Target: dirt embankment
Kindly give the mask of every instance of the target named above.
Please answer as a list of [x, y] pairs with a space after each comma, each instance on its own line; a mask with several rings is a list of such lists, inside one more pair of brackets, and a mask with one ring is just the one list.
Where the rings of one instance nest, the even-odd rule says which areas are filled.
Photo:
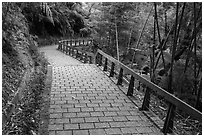
[[20, 8], [15, 5], [9, 4], [8, 6], [4, 3], [2, 11], [2, 114], [3, 118], [2, 119], [3, 123], [2, 128], [2, 134], [38, 134], [38, 131], [40, 119], [41, 104], [43, 104], [42, 92], [44, 89], [44, 82], [46, 74], [46, 69], [47, 63], [45, 59], [41, 56], [37, 49], [38, 46], [36, 41], [36, 37], [29, 34], [29, 30], [28, 25], [24, 16], [21, 12]]

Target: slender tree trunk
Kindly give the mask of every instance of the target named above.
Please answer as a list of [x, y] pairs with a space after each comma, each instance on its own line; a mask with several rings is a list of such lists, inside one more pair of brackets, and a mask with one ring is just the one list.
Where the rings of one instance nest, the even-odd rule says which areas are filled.
[[116, 20], [116, 16], [115, 18], [115, 24], [116, 36], [116, 40], [117, 54], [117, 59], [119, 62], [119, 50], [118, 37], [118, 32]]
[[194, 31], [195, 29], [194, 34], [194, 41], [195, 39], [194, 46], [194, 60], [195, 58], [194, 63], [194, 92], [196, 95], [197, 91], [197, 83], [196, 70], [197, 66], [196, 68], [196, 55], [197, 57], [196, 52], [196, 25], [197, 21], [196, 16], [196, 3], [194, 3]]
[[152, 6], [149, 12], [148, 17], [147, 17], [143, 27], [140, 33], [140, 35], [134, 50], [134, 53], [131, 64], [131, 69], [133, 66], [133, 64], [136, 52], [135, 53], [135, 49], [139, 48], [138, 47], [143, 33], [148, 20], [152, 10]]
[[128, 43], [126, 54], [127, 55], [130, 47], [130, 43], [132, 35], [133, 28], [131, 26], [130, 34], [129, 38]]

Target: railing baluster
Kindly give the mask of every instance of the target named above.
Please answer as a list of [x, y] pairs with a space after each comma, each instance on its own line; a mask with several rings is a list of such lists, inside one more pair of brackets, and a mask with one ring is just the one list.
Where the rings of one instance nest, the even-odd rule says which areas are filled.
[[83, 53], [80, 51], [81, 56], [80, 54], [80, 60], [84, 61], [83, 60]]
[[73, 48], [73, 57], [76, 55], [75, 50], [75, 48]]
[[68, 44], [66, 44], [66, 55], [68, 52]]
[[77, 49], [76, 54], [76, 58], [80, 57], [79, 56], [79, 53]]
[[128, 89], [127, 96], [132, 96], [133, 94], [134, 87], [134, 83], [135, 79], [134, 76], [131, 75], [131, 77]]
[[169, 106], [166, 118], [164, 124], [162, 131], [164, 134], [171, 133], [172, 133], [173, 127], [173, 119], [175, 114], [174, 110], [175, 112], [175, 105], [174, 105], [171, 103], [169, 103]]
[[84, 63], [87, 63], [87, 54], [85, 52]]
[[90, 58], [89, 62], [90, 64], [94, 63], [92, 61], [92, 56], [89, 56], [89, 60]]
[[123, 77], [123, 68], [120, 68], [120, 70], [118, 78], [117, 85], [122, 85]]
[[72, 38], [70, 41], [70, 46], [72, 46]]
[[143, 100], [142, 107], [138, 109], [140, 110], [144, 110], [145, 111], [149, 110], [150, 98], [150, 90], [152, 90], [148, 87], [146, 87], [146, 90], [145, 95]]
[[100, 53], [99, 55], [99, 66], [102, 66], [102, 59], [103, 57]]
[[107, 71], [107, 67], [108, 59], [106, 57], [105, 60], [103, 71]]
[[113, 61], [111, 65], [111, 70], [109, 76], [109, 77], [113, 77], [114, 76], [114, 72], [115, 64]]
[[63, 44], [63, 53], [65, 50], [65, 44]]

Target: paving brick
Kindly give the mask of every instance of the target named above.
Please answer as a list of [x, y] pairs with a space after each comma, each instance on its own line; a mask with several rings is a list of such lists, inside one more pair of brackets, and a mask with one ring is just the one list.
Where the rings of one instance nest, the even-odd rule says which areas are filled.
[[131, 115], [129, 111], [119, 111], [117, 112], [118, 116], [126, 116]]
[[109, 103], [100, 103], [99, 106], [102, 107], [110, 107], [112, 105]]
[[91, 103], [91, 101], [89, 100], [79, 100], [79, 103]]
[[105, 135], [106, 134], [105, 129], [89, 129], [90, 136], [91, 135]]
[[94, 111], [106, 111], [107, 110], [106, 107], [94, 107]]
[[56, 131], [56, 135], [72, 135], [72, 131]]
[[84, 118], [71, 118], [70, 121], [71, 119], [71, 123], [84, 123]]
[[55, 112], [53, 113], [60, 113], [67, 112], [67, 109], [65, 108], [58, 108], [51, 111], [54, 111], [52, 112], [51, 113]]
[[128, 121], [123, 123], [127, 126], [125, 127], [137, 127], [142, 126], [142, 123], [139, 121]]
[[62, 98], [60, 97], [54, 97], [49, 100], [58, 101], [62, 100]]
[[74, 106], [74, 104], [64, 104], [62, 105], [57, 105], [60, 106], [62, 108], [73, 108]]
[[73, 130], [73, 135], [89, 135], [89, 134], [88, 130]]
[[77, 124], [64, 124], [64, 129], [66, 130], [79, 129], [79, 125]]
[[124, 122], [109, 122], [110, 126], [113, 127], [125, 127], [126, 125], [125, 126]]
[[66, 104], [66, 101], [62, 100], [63, 101], [54, 101], [55, 103], [53, 104]]
[[129, 121], [133, 121], [133, 120], [137, 121], [142, 120], [140, 116], [127, 116], [127, 118]]
[[99, 107], [99, 104], [97, 103], [87, 103], [86, 105], [89, 107]]
[[136, 128], [138, 132], [139, 133], [151, 133], [152, 131], [150, 127], [138, 127]]
[[81, 108], [81, 111], [84, 112], [90, 112], [94, 111], [94, 108], [89, 108], [91, 107], [87, 108]]
[[85, 117], [85, 122], [99, 122], [99, 121], [98, 117]]
[[84, 104], [80, 103], [76, 103], [78, 104], [74, 104], [75, 109], [76, 108], [80, 108], [87, 107], [87, 105], [83, 103]]
[[62, 118], [62, 113], [51, 113], [50, 116], [50, 118]]
[[63, 124], [55, 124], [53, 125], [48, 125], [48, 130], [63, 130]]
[[69, 118], [76, 117], [76, 114], [78, 113], [63, 113], [63, 117]]
[[107, 116], [117, 116], [117, 113], [115, 112], [104, 112], [104, 115]]
[[88, 112], [79, 112], [78, 114], [77, 112], [77, 117], [90, 117], [90, 113]]
[[99, 117], [99, 121], [102, 122], [114, 121], [113, 118], [114, 117]]
[[92, 123], [80, 123], [80, 129], [90, 129], [94, 128], [94, 124]]
[[117, 107], [106, 107], [107, 111], [119, 111], [119, 108]]
[[90, 112], [91, 116], [104, 116], [103, 112]]
[[131, 134], [138, 133], [135, 127], [129, 128], [131, 127], [124, 127], [126, 128], [121, 128], [122, 133], [125, 134]]
[[120, 128], [108, 128], [110, 129], [105, 129], [106, 134], [111, 135], [119, 135], [123, 133], [121, 131]]
[[108, 122], [103, 122], [105, 123], [93, 123], [95, 124], [95, 128], [109, 128], [110, 126]]
[[55, 135], [57, 133], [54, 131], [49, 131], [49, 135]]
[[80, 108], [68, 108], [68, 112], [80, 112], [81, 111]]
[[59, 124], [57, 123], [61, 124], [66, 123], [70, 123], [70, 119], [68, 118], [64, 118], [60, 119], [55, 119], [55, 124]]
[[102, 100], [91, 100], [91, 103], [102, 103]]
[[113, 117], [114, 121], [128, 121], [126, 117], [124, 116], [115, 116]]

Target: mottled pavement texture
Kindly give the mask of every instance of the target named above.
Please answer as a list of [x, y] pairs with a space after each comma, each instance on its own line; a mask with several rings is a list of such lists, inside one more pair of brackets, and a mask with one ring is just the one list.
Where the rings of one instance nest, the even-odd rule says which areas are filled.
[[135, 134], [156, 135], [160, 135], [162, 134], [158, 128], [140, 111], [139, 111], [137, 106], [119, 89], [117, 85], [108, 78], [96, 65], [92, 64], [84, 64], [77, 60], [55, 49], [58, 47], [56, 46], [51, 46], [40, 48], [40, 52], [44, 52], [49, 61], [52, 66], [52, 82], [49, 113], [50, 118], [48, 128], [50, 135], [114, 135], [112, 134], [121, 135], [121, 134], [128, 135]]

